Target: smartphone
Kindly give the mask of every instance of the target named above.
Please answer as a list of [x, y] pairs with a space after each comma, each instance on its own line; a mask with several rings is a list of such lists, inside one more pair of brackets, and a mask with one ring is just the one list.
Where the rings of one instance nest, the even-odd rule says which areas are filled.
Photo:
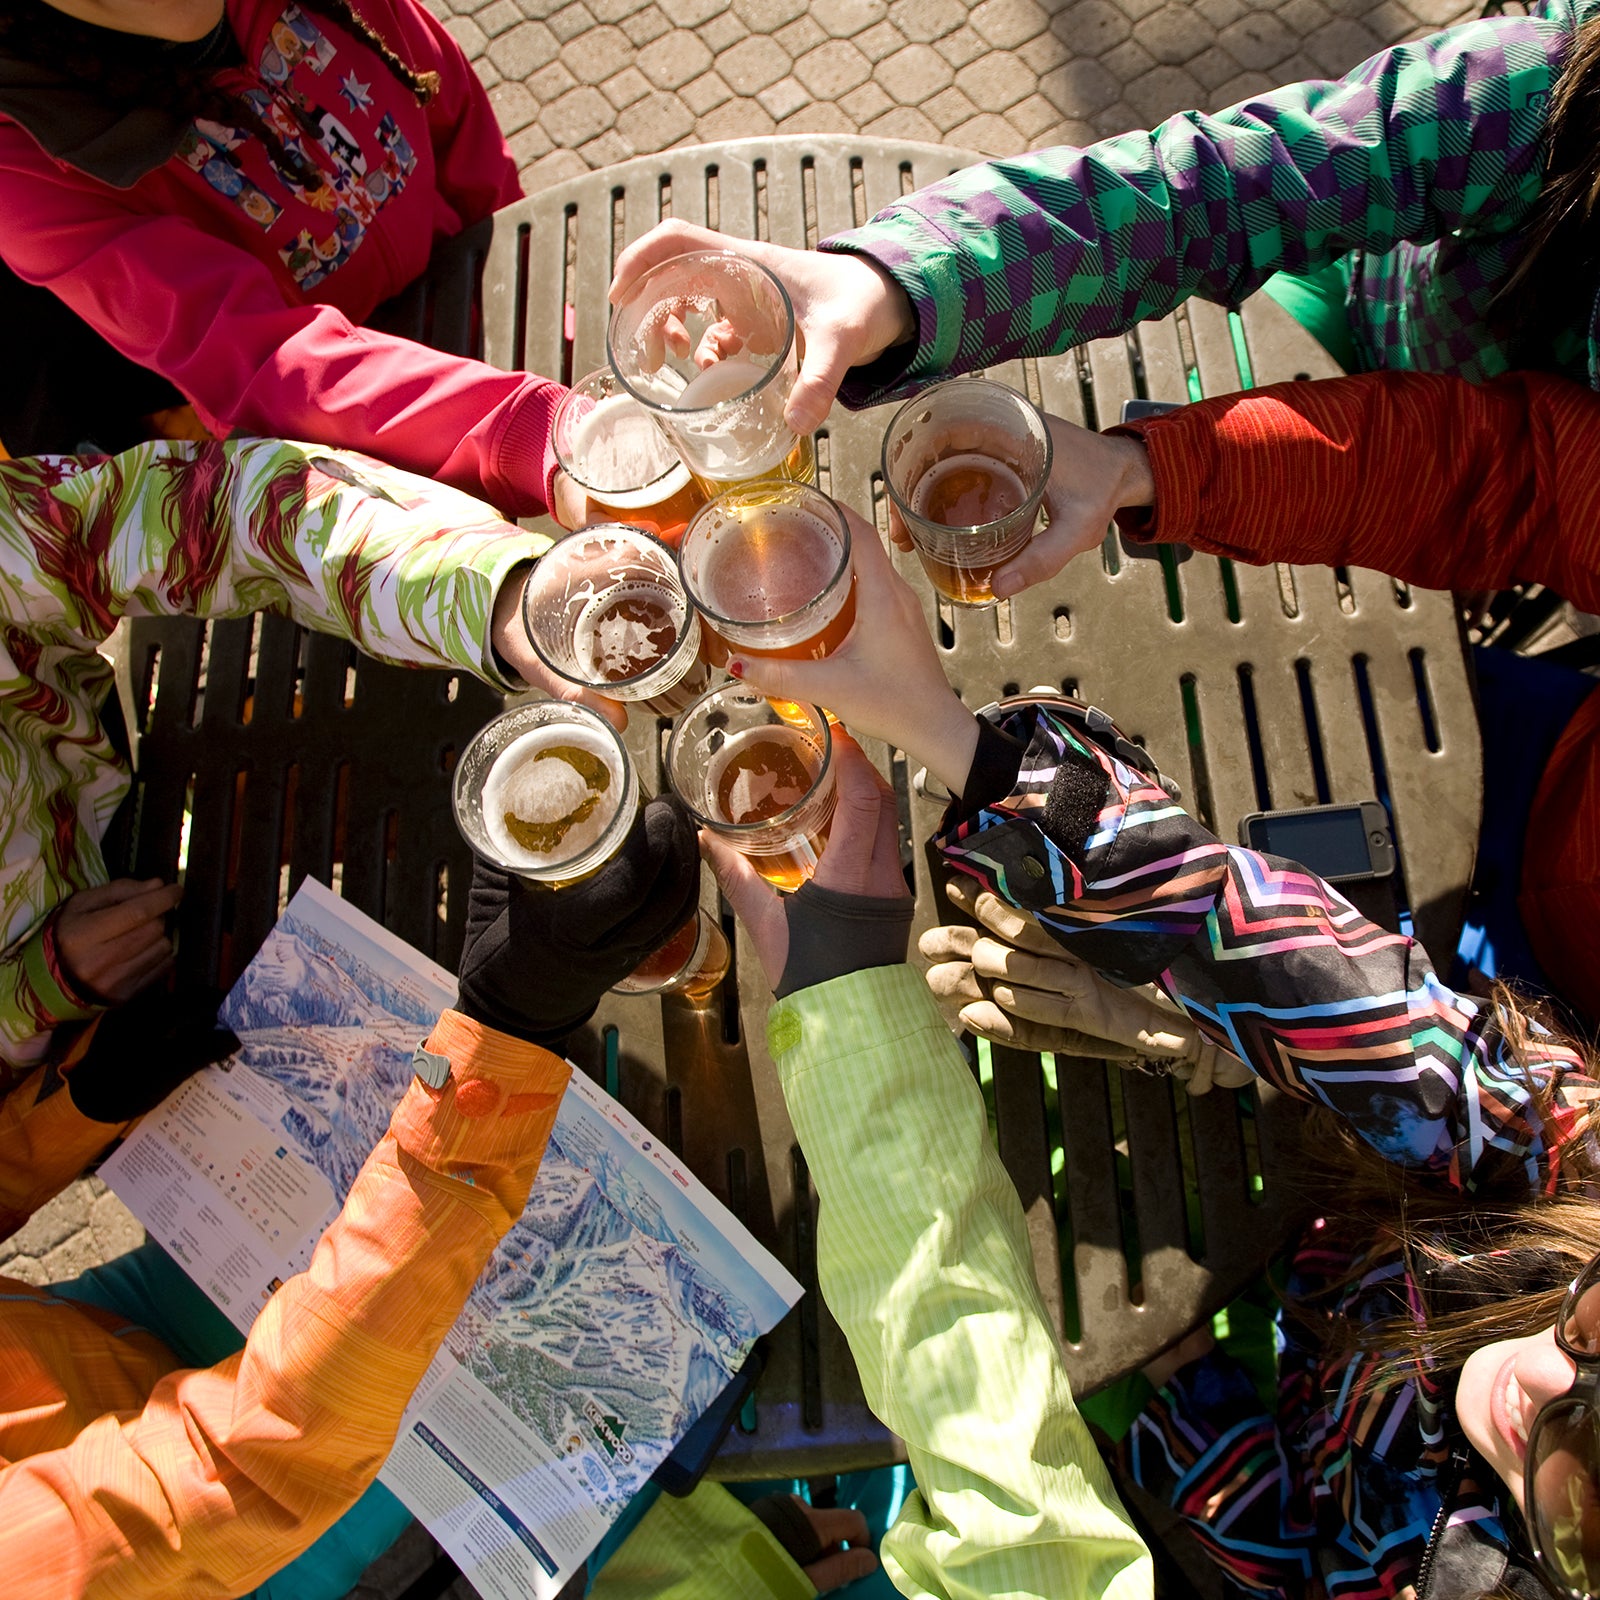
[[1123, 403], [1119, 419], [1122, 424], [1144, 420], [1183, 408], [1180, 402], [1165, 402], [1146, 399], [1131, 399]]
[[1241, 819], [1240, 842], [1251, 849], [1300, 863], [1325, 880], [1336, 883], [1377, 879], [1391, 875], [1397, 862], [1387, 813], [1380, 802], [1372, 800], [1357, 803], [1321, 805], [1253, 813]]

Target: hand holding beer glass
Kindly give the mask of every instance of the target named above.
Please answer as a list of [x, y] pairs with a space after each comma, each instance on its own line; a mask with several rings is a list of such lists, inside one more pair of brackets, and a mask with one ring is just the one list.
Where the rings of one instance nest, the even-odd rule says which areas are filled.
[[700, 825], [744, 856], [766, 881], [781, 889], [796, 889], [812, 874], [826, 844], [834, 809], [833, 737], [825, 716], [814, 706], [787, 706], [782, 717], [760, 693], [735, 684], [712, 690], [690, 707], [674, 725], [667, 756], [668, 782]]
[[702, 628], [685, 594], [671, 550], [643, 529], [623, 524], [601, 524], [572, 533], [557, 541], [539, 560], [523, 588], [523, 622], [529, 642], [543, 664], [561, 679], [621, 701], [637, 701], [656, 714], [671, 715], [683, 709], [706, 686], [707, 670], [699, 658]]
[[1051, 432], [1042, 413], [1021, 395], [989, 379], [961, 378], [938, 385], [903, 405], [890, 422], [883, 441], [882, 464], [894, 524], [908, 536], [935, 591], [956, 604], [979, 607], [996, 604], [993, 573], [1023, 550], [1031, 539], [1054, 462]]
[[651, 414], [625, 391], [610, 369], [601, 369], [576, 382], [558, 406], [552, 425], [552, 444], [560, 467], [587, 498], [587, 513], [580, 522], [621, 522], [648, 529], [674, 548], [690, 519], [707, 499]]
[[637, 279], [611, 311], [606, 353], [621, 387], [658, 421], [708, 495], [742, 484], [771, 480], [815, 482], [815, 455], [810, 436], [796, 436], [783, 416], [798, 371], [794, 316], [786, 291], [770, 272], [745, 256], [722, 250], [693, 252], [666, 260]]
[[[582, 707], [556, 701], [539, 701], [511, 708], [482, 727], [458, 760], [453, 783], [454, 814], [459, 829], [473, 852], [503, 872], [552, 892], [598, 873], [623, 854], [643, 823], [637, 774], [619, 735], [604, 719]], [[651, 993], [672, 989], [708, 994], [727, 970], [728, 950], [719, 930], [702, 935], [703, 914], [693, 907], [638, 967]], [[662, 971], [682, 956], [676, 971]]]

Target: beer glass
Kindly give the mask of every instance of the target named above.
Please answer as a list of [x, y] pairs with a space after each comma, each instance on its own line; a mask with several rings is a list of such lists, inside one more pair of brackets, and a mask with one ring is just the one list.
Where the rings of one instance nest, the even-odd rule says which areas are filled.
[[540, 557], [526, 583], [522, 600], [524, 629], [535, 653], [557, 676], [619, 701], [638, 701], [657, 714], [671, 715], [683, 709], [706, 686], [707, 668], [700, 660], [700, 622], [684, 591], [673, 554], [659, 539], [642, 529], [623, 524], [600, 524], [564, 536]]
[[810, 436], [798, 437], [784, 422], [784, 411], [798, 371], [793, 307], [780, 281], [760, 265], [732, 251], [698, 251], [671, 258], [644, 274], [612, 312], [607, 335], [607, 356], [621, 386], [657, 419], [706, 493], [768, 479], [815, 482], [817, 461]]
[[651, 414], [625, 391], [608, 368], [588, 374], [571, 388], [558, 406], [552, 425], [552, 443], [559, 465], [585, 492], [600, 521], [614, 521], [645, 527], [673, 546], [706, 497]]
[[[750, 487], [721, 494], [695, 516], [679, 547], [678, 561], [685, 591], [701, 615], [703, 625], [725, 645], [751, 655], [793, 659], [819, 659], [831, 654], [847, 636], [857, 616], [849, 524], [840, 508], [822, 493], [803, 485], [778, 484]], [[712, 646], [707, 653], [716, 665], [726, 660], [727, 652]]]
[[893, 512], [905, 528], [934, 589], [956, 604], [979, 607], [996, 604], [992, 583], [994, 570], [1016, 556], [1031, 540], [1053, 460], [1053, 444], [1042, 413], [1025, 398], [1003, 385], [978, 378], [959, 378], [939, 385], [901, 406], [887, 428], [882, 449], [882, 468]]
[[[603, 718], [581, 706], [548, 700], [524, 704], [502, 713], [479, 730], [458, 761], [453, 782], [454, 815], [459, 829], [473, 852], [501, 870], [555, 892], [602, 869], [620, 850], [640, 816], [637, 774], [619, 735]], [[619, 992], [680, 992], [697, 999], [710, 992], [727, 972], [728, 951], [719, 929], [714, 940], [701, 937], [698, 911], [617, 987]], [[643, 973], [647, 987], [633, 990], [626, 986]]]
[[729, 947], [720, 926], [701, 909], [671, 939], [627, 977], [613, 986], [613, 993], [632, 995], [678, 995], [695, 1004], [706, 1000], [727, 973], [730, 963]]
[[780, 889], [793, 890], [811, 876], [827, 841], [836, 799], [830, 733], [826, 717], [817, 706], [794, 707], [782, 717], [757, 691], [736, 684], [708, 691], [674, 725], [667, 756], [668, 781], [700, 824], [748, 857], [758, 874]]

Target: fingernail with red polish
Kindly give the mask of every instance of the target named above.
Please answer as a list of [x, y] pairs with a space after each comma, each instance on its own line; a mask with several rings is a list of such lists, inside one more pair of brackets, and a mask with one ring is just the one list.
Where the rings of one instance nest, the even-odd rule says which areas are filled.
[[730, 675], [737, 679], [743, 679], [745, 672], [745, 664], [742, 660], [730, 659], [727, 668]]

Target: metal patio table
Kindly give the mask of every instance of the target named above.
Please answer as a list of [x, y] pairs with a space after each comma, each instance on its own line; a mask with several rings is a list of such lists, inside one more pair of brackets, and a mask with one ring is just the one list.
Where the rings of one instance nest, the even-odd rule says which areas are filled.
[[[1363, 570], [1240, 566], [1185, 551], [1136, 555], [1109, 538], [1102, 552], [998, 609], [963, 613], [936, 601], [911, 556], [896, 561], [922, 595], [951, 679], [971, 705], [1037, 685], [1068, 689], [1105, 707], [1179, 780], [1188, 805], [1227, 839], [1251, 810], [1384, 796], [1390, 808], [1402, 867], [1394, 879], [1351, 897], [1390, 927], [1406, 913], [1436, 958], [1453, 950], [1475, 849], [1482, 766], [1468, 668], [1451, 600]], [[247, 623], [138, 622], [131, 630], [123, 677], [141, 774], [131, 862], [140, 875], [172, 871], [189, 812], [182, 969], [225, 982], [254, 951], [300, 876], [313, 872], [445, 964], [457, 957], [470, 863], [450, 820], [447, 777], [456, 752], [499, 704], [487, 689], [458, 675], [402, 673], [268, 617]], [[1172, 1081], [1105, 1066], [992, 1050], [999, 1150], [1025, 1205], [1038, 1275], [1077, 1392], [1085, 1395], [1138, 1366], [1227, 1301], [1260, 1272], [1295, 1220], [1285, 1149], [1293, 1108], [1261, 1088], [1188, 1099]], [[446, 247], [426, 280], [395, 304], [385, 325], [440, 346], [569, 380], [603, 364], [607, 288], [616, 252], [667, 214], [793, 245], [811, 244], [976, 158], [944, 147], [837, 136], [793, 136], [684, 149], [591, 173], [514, 205]], [[898, 1458], [900, 1445], [867, 1413], [846, 1344], [815, 1289], [815, 1201], [765, 1046], [766, 984], [741, 932], [732, 977], [708, 1010], [673, 1001], [609, 998], [571, 1052], [672, 1147], [807, 1287], [806, 1299], [775, 1335], [753, 1410], [731, 1433], [712, 1471], [729, 1479], [838, 1471]], [[1104, 427], [1131, 397], [1181, 401], [1263, 382], [1334, 373], [1329, 357], [1277, 307], [1258, 295], [1237, 317], [1199, 301], [1126, 337], [991, 372], [1071, 420]], [[886, 526], [878, 451], [889, 409], [852, 415], [837, 408], [817, 438], [822, 487]], [[939, 808], [918, 794], [897, 751], [871, 751], [896, 782], [917, 897], [917, 932], [945, 918], [924, 851]], [[635, 711], [628, 739], [646, 782], [660, 786], [664, 726]]]

